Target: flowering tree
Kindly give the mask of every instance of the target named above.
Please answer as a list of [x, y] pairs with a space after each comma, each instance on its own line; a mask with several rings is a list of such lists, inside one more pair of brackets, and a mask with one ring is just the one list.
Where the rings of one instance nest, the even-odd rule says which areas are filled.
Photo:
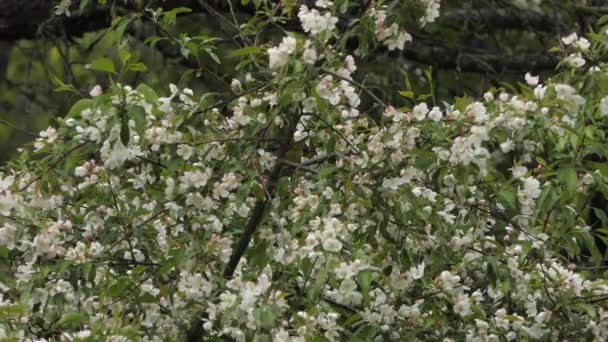
[[[527, 73], [520, 84], [489, 89], [480, 99], [464, 97], [440, 104], [433, 94], [419, 94], [410, 88], [400, 91], [413, 105], [397, 108], [386, 102], [356, 77], [358, 59], [379, 49], [404, 50], [414, 39], [405, 26], [428, 27], [439, 17], [440, 3], [434, 0], [364, 2], [359, 4], [343, 0], [309, 2], [253, 0], [258, 13], [243, 25], [227, 17], [240, 31], [234, 38], [241, 47], [231, 53], [244, 73], [230, 82], [231, 94], [201, 93], [171, 84], [159, 95], [145, 83], [124, 85], [125, 74], [147, 70], [136, 54], [121, 48], [116, 58], [96, 58], [87, 68], [108, 74], [109, 88], [94, 87], [88, 97], [78, 100], [57, 125], [47, 129], [0, 172], [0, 337], [7, 340], [280, 341], [429, 341], [604, 340], [608, 338], [607, 285], [599, 250], [586, 218], [591, 210], [606, 225], [606, 213], [590, 204], [598, 191], [608, 195], [606, 132], [608, 89], [605, 61], [608, 51], [607, 20], [602, 18], [586, 38], [573, 33], [561, 39], [555, 50], [563, 57], [556, 72], [543, 78]], [[214, 37], [174, 35], [168, 28], [187, 8], [146, 10], [142, 12], [161, 29], [162, 39], [178, 46], [183, 57], [196, 60], [203, 55], [217, 60]], [[263, 40], [268, 24], [298, 22], [277, 41]], [[71, 0], [57, 1], [56, 15], [70, 15]], [[125, 16], [114, 18], [112, 29], [120, 30]], [[360, 108], [362, 97], [374, 104], [364, 111]], [[359, 44], [354, 49], [348, 41], [356, 35]], [[73, 91], [70, 85], [59, 81], [61, 90]]]

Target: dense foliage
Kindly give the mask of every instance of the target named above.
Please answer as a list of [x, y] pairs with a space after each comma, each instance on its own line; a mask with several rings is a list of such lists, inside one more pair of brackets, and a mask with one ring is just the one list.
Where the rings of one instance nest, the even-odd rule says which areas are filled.
[[[432, 89], [423, 94], [408, 83], [399, 91], [412, 105], [395, 107], [380, 98], [356, 77], [357, 60], [379, 49], [402, 50], [413, 39], [404, 25], [429, 26], [440, 16], [438, 0], [378, 1], [362, 6], [345, 0], [301, 2], [252, 0], [258, 11], [234, 39], [244, 46], [232, 52], [242, 76], [231, 81], [229, 97], [217, 92], [198, 93], [169, 83], [160, 95], [145, 83], [124, 84], [129, 74], [149, 70], [136, 53], [120, 47], [118, 55], [91, 60], [88, 68], [108, 75], [108, 87], [93, 86], [89, 95], [77, 101], [56, 126], [47, 128], [0, 172], [0, 337], [7, 340], [160, 341], [188, 340], [285, 341], [447, 341], [606, 340], [608, 336], [608, 286], [597, 241], [607, 232], [590, 228], [587, 218], [591, 210], [607, 225], [606, 213], [590, 204], [598, 191], [608, 196], [606, 128], [608, 113], [608, 68], [603, 62], [608, 54], [608, 18], [602, 18], [586, 37], [570, 33], [554, 44], [562, 60], [556, 72], [544, 78], [527, 73], [519, 83], [487, 89], [482, 98], [458, 97], [449, 103], [438, 100]], [[217, 38], [170, 33], [178, 15], [189, 8], [170, 9], [146, 10], [166, 35], [155, 38], [176, 44], [184, 58], [222, 61], [215, 52]], [[284, 32], [278, 41], [258, 42], [267, 25], [296, 20], [297, 28]], [[57, 15], [70, 15], [71, 0], [57, 1]], [[114, 18], [112, 30], [122, 30], [128, 16]], [[59, 90], [78, 92], [69, 84], [57, 79]], [[421, 76], [433, 85], [432, 70]], [[360, 108], [363, 96], [374, 105]]]

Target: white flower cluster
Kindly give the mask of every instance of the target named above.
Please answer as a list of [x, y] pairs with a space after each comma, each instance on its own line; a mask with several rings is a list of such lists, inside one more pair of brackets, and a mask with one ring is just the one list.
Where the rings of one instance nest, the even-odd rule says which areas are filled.
[[373, 10], [372, 15], [375, 21], [375, 32], [377, 39], [385, 45], [391, 51], [396, 49], [403, 50], [406, 42], [412, 41], [412, 36], [406, 31], [400, 28], [397, 23], [387, 24], [387, 14], [385, 10]]
[[[11, 275], [0, 280], [0, 339], [40, 340], [48, 326], [62, 331], [52, 338], [126, 341], [135, 337], [144, 341], [183, 340], [190, 327], [211, 340], [339, 341], [359, 338], [380, 341], [427, 340], [431, 341], [608, 340], [608, 313], [601, 304], [608, 294], [604, 275], [563, 262], [566, 252], [579, 257], [572, 238], [594, 239], [577, 212], [595, 188], [606, 187], [606, 173], [579, 161], [578, 151], [600, 149], [601, 123], [608, 111], [608, 96], [578, 79], [587, 72], [575, 68], [557, 78], [525, 74], [521, 91], [491, 90], [480, 101], [463, 98], [453, 104], [433, 105], [423, 102], [404, 108], [379, 104], [384, 115], [370, 119], [378, 112], [359, 113], [362, 93], [353, 51], [344, 51], [323, 33], [337, 30], [332, 1], [316, 0], [317, 9], [299, 8], [308, 37], [289, 36], [268, 51], [271, 74], [265, 82], [248, 74], [232, 81], [231, 88], [238, 96], [227, 102], [228, 110], [207, 107], [208, 96], [195, 97], [192, 90], [170, 85], [168, 96], [159, 97], [147, 87], [112, 86], [58, 127], [43, 131], [32, 149], [51, 158], [7, 165], [0, 175], [0, 251]], [[395, 49], [403, 47], [408, 37], [378, 9], [372, 9], [380, 41]], [[439, 1], [422, 1], [427, 11], [424, 22], [435, 20]], [[575, 36], [562, 43], [584, 54], [585, 41]], [[252, 221], [256, 225], [250, 240], [244, 240]], [[556, 171], [568, 167], [567, 177]]]
[[425, 14], [420, 20], [422, 26], [426, 25], [426, 24], [435, 22], [438, 17], [439, 17], [440, 13], [441, 0], [420, 0], [425, 7]]
[[287, 64], [289, 56], [295, 52], [297, 43], [294, 37], [284, 37], [281, 43], [278, 47], [273, 47], [268, 50], [269, 62], [269, 67], [271, 70], [275, 70], [279, 69]]
[[587, 52], [591, 46], [591, 44], [586, 38], [582, 37], [579, 38], [577, 33], [573, 33], [569, 35], [561, 38], [561, 42], [566, 46], [570, 46], [578, 51], [570, 54], [565, 60], [567, 64], [574, 68], [579, 68], [583, 67], [587, 63], [583, 56], [581, 52]]
[[[309, 33], [312, 36], [316, 36], [325, 31], [333, 31], [338, 21], [338, 18], [332, 16], [331, 12], [326, 12], [322, 14], [316, 9], [310, 9], [304, 5], [299, 8], [298, 17], [305, 32]], [[328, 5], [323, 2], [322, 5]]]
[[44, 131], [39, 132], [40, 137], [36, 139], [36, 141], [34, 145], [35, 149], [35, 153], [36, 152], [42, 149], [47, 146], [51, 145], [56, 141], [58, 137], [56, 129], [52, 128], [53, 127], [49, 127]]
[[65, 15], [69, 17], [71, 15], [70, 11], [70, 7], [72, 4], [72, 0], [61, 0], [59, 4], [55, 6], [55, 12], [54, 10], [55, 15]]

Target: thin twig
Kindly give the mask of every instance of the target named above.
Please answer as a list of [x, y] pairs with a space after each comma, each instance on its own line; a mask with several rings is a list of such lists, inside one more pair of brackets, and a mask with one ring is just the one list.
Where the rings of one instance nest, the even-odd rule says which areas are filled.
[[364, 91], [371, 97], [380, 105], [385, 109], [389, 106], [384, 102], [376, 95], [364, 85], [350, 78], [345, 77], [329, 70], [325, 69], [321, 69], [322, 72], [333, 76], [339, 79], [343, 80], [352, 84], [356, 86]]
[[313, 174], [317, 174], [318, 172], [315, 170], [309, 167], [302, 164], [299, 164], [285, 159], [281, 159], [278, 161], [286, 165], [295, 169], [296, 171], [301, 169], [302, 170], [306, 171]]
[[230, 12], [234, 21], [234, 26], [238, 31], [241, 38], [247, 45], [251, 45], [251, 43], [248, 38], [244, 35], [240, 28], [240, 26], [236, 17], [232, 3], [232, 0], [228, 0], [227, 2], [230, 10]]
[[62, 162], [74, 151], [80, 148], [89, 143], [89, 141], [85, 141], [81, 143], [72, 148], [66, 152], [64, 154], [60, 159], [50, 165], [45, 171], [46, 172], [42, 172], [37, 176], [31, 180], [29, 182], [19, 189], [20, 193], [24, 191], [31, 185], [42, 178], [43, 176], [47, 174], [55, 168]]
[[353, 144], [339, 131], [323, 118], [319, 115], [313, 113], [313, 115], [323, 122], [326, 126], [336, 133], [342, 139], [358, 154], [360, 154], [360, 152], [354, 144]]
[[37, 136], [39, 135], [34, 132], [24, 129], [18, 127], [2, 119], [0, 119], [0, 124], [4, 125], [10, 128], [24, 133], [34, 137], [39, 137]]

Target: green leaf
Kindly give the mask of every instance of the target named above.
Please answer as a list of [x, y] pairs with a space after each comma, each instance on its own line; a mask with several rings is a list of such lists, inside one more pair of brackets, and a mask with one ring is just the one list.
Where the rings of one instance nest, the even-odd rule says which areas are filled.
[[127, 325], [129, 326], [123, 326], [119, 331], [121, 336], [123, 336], [129, 338], [129, 341], [137, 341], [141, 339], [141, 333], [142, 335], [141, 328], [139, 327], [135, 327], [131, 325]]
[[79, 8], [80, 11], [82, 11], [89, 5], [90, 1], [91, 0], [81, 0]]
[[124, 146], [126, 147], [128, 144], [130, 140], [130, 130], [127, 122], [123, 122], [121, 125], [120, 135], [120, 139]]
[[320, 178], [326, 179], [330, 179], [331, 178], [338, 172], [338, 168], [334, 166], [328, 166], [321, 169], [318, 174]]
[[369, 296], [369, 292], [373, 278], [373, 272], [370, 270], [363, 270], [358, 273], [357, 276], [358, 283], [362, 294], [364, 298], [368, 298]]
[[111, 59], [104, 57], [105, 58], [100, 58], [95, 60], [90, 64], [89, 69], [97, 71], [105, 72], [110, 73], [115, 73], [115, 67], [113, 62]]
[[91, 283], [94, 283], [96, 276], [96, 272], [97, 268], [95, 264], [91, 263], [86, 276], [87, 276], [87, 280]]
[[[0, 306], [0, 317], [13, 316], [13, 315], [18, 317], [24, 314], [24, 308], [20, 305], [8, 305], [6, 306]], [[1, 340], [3, 342], [8, 340]], [[13, 340], [9, 340], [7, 341], [11, 341]]]
[[256, 321], [260, 323], [262, 327], [267, 328], [269, 329], [274, 327], [277, 316], [275, 312], [271, 308], [267, 307], [264, 307], [260, 308], [254, 309], [254, 316], [256, 319]]
[[347, 0], [342, 0], [340, 5], [339, 3], [338, 7], [340, 12], [340, 13], [344, 14], [345, 13], [348, 11], [349, 3], [349, 1]]
[[360, 321], [361, 321], [362, 317], [358, 313], [354, 313], [356, 314], [353, 314], [341, 324], [343, 325], [341, 326], [348, 327]]
[[300, 267], [304, 276], [304, 277], [308, 277], [308, 276], [312, 271], [312, 267], [313, 265], [311, 260], [307, 257], [306, 257], [301, 260], [301, 262]]
[[594, 258], [599, 261], [602, 257], [601, 253], [597, 247], [595, 240], [590, 234], [586, 232], [582, 232], [582, 233], [576, 235], [582, 240], [583, 245], [591, 255]]
[[127, 277], [122, 277], [115, 283], [108, 287], [105, 294], [111, 297], [117, 297], [121, 295], [129, 286], [130, 281]]
[[321, 289], [326, 283], [328, 277], [328, 273], [327, 270], [323, 269], [318, 273], [316, 274], [314, 283], [312, 287], [308, 290], [307, 296], [310, 301], [316, 301], [319, 295]]
[[221, 64], [221, 61], [217, 55], [210, 49], [204, 49], [204, 50], [217, 64]]
[[168, 38], [157, 36], [149, 36], [144, 40], [144, 44], [148, 45], [148, 44], [152, 47], [154, 47], [158, 42], [163, 40], [167, 40]]
[[404, 90], [406, 91], [399, 91], [399, 94], [402, 96], [413, 100], [415, 97], [415, 96], [414, 92], [409, 90]]
[[157, 101], [158, 100], [158, 96], [154, 90], [150, 87], [148, 85], [141, 83], [136, 89], [138, 92], [142, 94], [147, 101], [153, 103]]
[[498, 276], [498, 268], [497, 261], [495, 257], [488, 257], [487, 264], [487, 273], [488, 279], [494, 288], [496, 288]]
[[412, 88], [412, 87], [411, 83], [407, 74], [405, 74], [404, 84], [406, 89], [407, 90], [411, 90]]
[[91, 107], [93, 102], [93, 100], [89, 99], [83, 99], [79, 100], [72, 106], [67, 114], [68, 118], [77, 116], [83, 112], [85, 110]]
[[592, 208], [597, 218], [599, 218], [602, 223], [603, 226], [608, 226], [608, 217], [602, 208], [598, 208], [594, 207]]
[[587, 314], [591, 319], [595, 319], [596, 315], [597, 315], [595, 307], [593, 305], [586, 303], [576, 303], [575, 306], [578, 310], [583, 312]]
[[510, 188], [501, 188], [497, 193], [497, 198], [501, 204], [510, 209], [516, 208], [515, 207], [515, 192]]
[[53, 73], [49, 73], [50, 78], [52, 83], [56, 86], [55, 91], [59, 92], [66, 91], [71, 91], [76, 93], [80, 95], [75, 87], [71, 85], [65, 83], [55, 75]]
[[158, 301], [158, 299], [154, 296], [149, 293], [145, 293], [138, 298], [138, 302], [143, 303], [157, 303]]
[[137, 133], [141, 136], [143, 135], [145, 130], [146, 116], [145, 109], [140, 106], [129, 106], [128, 109], [129, 117], [133, 119], [135, 122], [135, 128]]
[[261, 185], [257, 183], [253, 183], [251, 187], [251, 193], [255, 196], [257, 200], [262, 200], [264, 199], [266, 195]]
[[370, 342], [374, 341], [374, 339], [378, 331], [378, 328], [374, 326], [368, 325], [364, 325], [355, 331], [350, 340], [350, 341], [355, 342]]
[[130, 60], [132, 56], [131, 53], [126, 50], [122, 49], [119, 52], [119, 58], [120, 60], [122, 65], [126, 65], [129, 60]]
[[542, 190], [540, 195], [536, 202], [537, 204], [537, 208], [538, 212], [548, 212], [553, 206], [558, 199], [555, 193], [552, 188], [548, 187], [546, 187], [546, 188]]
[[146, 71], [147, 69], [146, 65], [140, 62], [132, 64], [130, 64], [127, 69], [131, 71], [142, 72], [142, 71]]
[[67, 313], [62, 315], [60, 319], [57, 323], [57, 325], [62, 327], [71, 326], [75, 326], [79, 325], [85, 321], [87, 320], [87, 316], [83, 314], [75, 312], [70, 312], [72, 313]]
[[576, 172], [573, 168], [569, 167], [567, 167], [558, 171], [558, 174], [561, 181], [566, 185], [567, 189], [571, 192], [575, 191], [577, 183], [577, 176]]
[[268, 242], [264, 241], [249, 249], [247, 253], [248, 259], [252, 264], [257, 266], [261, 269], [267, 265], [270, 260], [267, 252], [268, 246]]
[[232, 57], [237, 57], [253, 55], [260, 54], [263, 50], [259, 48], [253, 47], [245, 47], [243, 48], [234, 50], [227, 56]]
[[178, 7], [164, 13], [163, 18], [162, 20], [165, 25], [174, 25], [176, 22], [176, 18], [178, 14], [184, 13], [188, 13], [192, 11], [190, 8], [182, 7]]

